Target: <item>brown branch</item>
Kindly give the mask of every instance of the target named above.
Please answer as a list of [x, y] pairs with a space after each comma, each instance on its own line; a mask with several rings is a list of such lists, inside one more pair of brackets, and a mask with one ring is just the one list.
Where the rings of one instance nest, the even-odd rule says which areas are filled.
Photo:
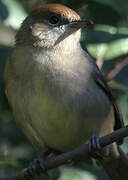
[[[46, 170], [49, 170], [55, 168], [59, 166], [67, 163], [72, 160], [78, 160], [78, 159], [83, 156], [88, 158], [89, 154], [88, 144], [79, 147], [72, 151], [64, 153], [55, 157], [48, 159], [44, 162], [45, 164]], [[115, 131], [112, 133], [107, 135], [100, 138], [100, 143], [102, 148], [114, 142], [118, 141], [123, 138], [127, 136], [128, 136], [128, 126], [125, 127]], [[27, 178], [26, 176], [27, 168], [24, 172], [18, 175], [11, 177], [0, 178], [2, 180], [26, 180]], [[43, 177], [42, 179], [43, 180]], [[45, 177], [44, 179], [45, 180]]]
[[115, 76], [120, 72], [123, 67], [124, 69], [124, 65], [125, 67], [128, 63], [128, 56], [124, 56], [126, 57], [124, 59], [119, 61], [115, 63], [113, 67], [108, 71], [105, 77], [107, 81], [109, 81], [113, 79], [114, 79]]

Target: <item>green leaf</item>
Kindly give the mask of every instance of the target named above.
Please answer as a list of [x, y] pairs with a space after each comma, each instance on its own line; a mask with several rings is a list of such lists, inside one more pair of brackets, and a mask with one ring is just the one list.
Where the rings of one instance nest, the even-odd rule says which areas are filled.
[[3, 2], [7, 7], [9, 11], [9, 15], [7, 19], [5, 21], [6, 24], [11, 26], [16, 29], [18, 29], [20, 26], [22, 22], [25, 18], [27, 15], [27, 14], [23, 8], [20, 3], [17, 2], [19, 1], [13, 0], [3, 0]]
[[11, 166], [17, 168], [15, 167], [20, 167], [20, 164], [18, 160], [12, 159], [0, 159], [0, 166]]
[[123, 3], [122, 0], [93, 0], [93, 1], [106, 5], [110, 6], [119, 13], [120, 13], [120, 15], [124, 16], [128, 16], [128, 1], [127, 0], [123, 0]]
[[117, 81], [113, 80], [110, 80], [112, 81], [108, 82], [109, 86], [114, 89], [122, 91], [123, 93], [126, 92], [128, 87], [122, 84]]
[[86, 180], [84, 179], [89, 180], [96, 180], [96, 177], [90, 173], [86, 171], [79, 170], [74, 168], [75, 169], [71, 168], [64, 168], [62, 171], [61, 178], [60, 176], [59, 180]]
[[89, 44], [87, 47], [88, 51], [96, 58], [98, 58], [100, 56], [104, 57], [104, 55], [108, 47], [107, 48], [107, 43], [102, 43], [98, 44]]
[[108, 44], [108, 47], [105, 54], [104, 59], [106, 60], [114, 58], [128, 53], [128, 38], [123, 38], [125, 39], [121, 39], [113, 41]]
[[[123, 114], [123, 118], [126, 126], [127, 124], [128, 126], [128, 93], [125, 93], [125, 94], [118, 99], [118, 102], [120, 106], [122, 114]], [[127, 91], [128, 92], [128, 88]]]
[[107, 32], [111, 34], [113, 34], [117, 33], [117, 27], [104, 24], [100, 25], [102, 24], [96, 24], [94, 28], [94, 30], [98, 31], [102, 31]]
[[122, 39], [117, 39], [107, 43], [107, 42], [98, 43], [88, 44], [87, 47], [88, 50], [96, 59], [101, 56], [103, 58], [101, 59], [108, 60], [112, 60], [110, 59], [115, 58], [119, 56], [124, 55], [128, 53], [128, 38], [120, 38]]

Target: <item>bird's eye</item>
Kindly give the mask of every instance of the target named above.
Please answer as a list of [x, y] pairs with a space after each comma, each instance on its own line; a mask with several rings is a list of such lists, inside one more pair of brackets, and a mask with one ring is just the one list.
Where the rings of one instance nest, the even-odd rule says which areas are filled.
[[59, 18], [56, 16], [52, 16], [49, 21], [50, 23], [54, 25], [58, 23], [59, 22]]

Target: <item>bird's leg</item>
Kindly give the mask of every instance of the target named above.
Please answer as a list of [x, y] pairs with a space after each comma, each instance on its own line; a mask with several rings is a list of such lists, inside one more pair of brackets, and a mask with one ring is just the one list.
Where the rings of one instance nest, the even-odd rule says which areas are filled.
[[25, 172], [25, 177], [31, 178], [29, 177], [31, 177], [35, 179], [38, 179], [38, 177], [41, 173], [42, 172], [45, 177], [45, 178], [42, 179], [49, 179], [48, 176], [48, 174], [46, 170], [44, 161], [45, 161], [52, 152], [52, 149], [48, 148], [40, 157], [34, 160], [27, 169], [26, 174]]
[[100, 139], [99, 135], [97, 134], [99, 133], [94, 133], [91, 138], [88, 144], [89, 150], [91, 156], [97, 159], [103, 159], [103, 158], [105, 155], [104, 149], [101, 148]]

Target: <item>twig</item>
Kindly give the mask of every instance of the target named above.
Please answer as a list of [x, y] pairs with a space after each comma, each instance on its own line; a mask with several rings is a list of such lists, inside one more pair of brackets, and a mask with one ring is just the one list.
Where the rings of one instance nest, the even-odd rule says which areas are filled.
[[[49, 170], [55, 168], [59, 166], [67, 163], [72, 160], [78, 160], [78, 159], [83, 156], [88, 158], [89, 154], [88, 144], [79, 147], [72, 151], [64, 153], [55, 157], [48, 159], [44, 162], [45, 164], [46, 170]], [[123, 138], [127, 136], [128, 136], [128, 126], [125, 127], [115, 131], [114, 132], [100, 138], [100, 143], [102, 148], [114, 142], [118, 141]], [[2, 180], [24, 180], [27, 178], [24, 176], [27, 170], [25, 170], [24, 173], [22, 173], [16, 176], [3, 178]]]
[[128, 64], [128, 56], [127, 56], [122, 60], [121, 60], [114, 64], [114, 66], [107, 72], [106, 76], [105, 76], [107, 81], [109, 81], [113, 79], [119, 72], [120, 70], [121, 72], [121, 70], [124, 66]]

